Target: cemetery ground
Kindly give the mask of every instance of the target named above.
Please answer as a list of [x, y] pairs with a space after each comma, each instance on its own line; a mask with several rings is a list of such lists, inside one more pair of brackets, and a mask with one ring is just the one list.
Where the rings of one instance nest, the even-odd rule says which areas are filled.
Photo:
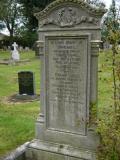
[[[35, 127], [35, 123], [37, 116], [39, 112], [39, 100], [36, 100], [28, 102], [15, 102], [11, 100], [11, 97], [19, 92], [18, 85], [18, 72], [21, 71], [31, 71], [35, 73], [35, 81], [36, 93], [39, 94], [40, 92], [40, 62], [39, 58], [35, 58], [35, 53], [31, 51], [30, 52], [26, 52], [20, 54], [20, 58], [24, 61], [15, 65], [14, 64], [4, 65], [0, 65], [0, 156], [1, 156], [14, 149], [19, 145], [23, 144], [24, 142], [29, 141], [34, 138]], [[0, 59], [9, 59], [10, 57], [10, 52], [1, 52], [0, 50]], [[29, 59], [29, 62], [24, 62], [25, 59]]]
[[[17, 74], [19, 71], [23, 71], [27, 70], [32, 71], [35, 73], [35, 79], [36, 93], [40, 94], [40, 62], [39, 58], [35, 58], [35, 53], [33, 52], [27, 52], [25, 53], [21, 53], [20, 55], [23, 60], [26, 59], [30, 59], [30, 62], [25, 62], [15, 65], [0, 65], [0, 156], [1, 156], [14, 149], [18, 146], [24, 143], [24, 142], [32, 140], [35, 136], [34, 137], [35, 131], [35, 123], [37, 116], [39, 112], [39, 99], [38, 101], [26, 102], [11, 102], [7, 100], [13, 95], [18, 93], [18, 79]], [[109, 50], [105, 52], [100, 52], [99, 57], [99, 68], [98, 72], [99, 76], [99, 82], [98, 80], [99, 85], [98, 92], [98, 113], [99, 118], [107, 118], [105, 113], [109, 110], [111, 110], [111, 106], [113, 102], [113, 87], [112, 66], [112, 54]], [[0, 52], [0, 59], [6, 59], [10, 57], [10, 53], [8, 52]]]

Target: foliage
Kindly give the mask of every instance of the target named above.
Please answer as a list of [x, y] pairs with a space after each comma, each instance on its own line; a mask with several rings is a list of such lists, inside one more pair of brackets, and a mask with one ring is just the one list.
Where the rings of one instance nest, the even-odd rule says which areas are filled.
[[90, 107], [89, 120], [89, 126], [92, 127], [96, 126], [97, 116], [97, 104], [95, 103], [90, 103]]
[[15, 33], [14, 41], [15, 41], [20, 45], [24, 47], [27, 46], [30, 48], [33, 48], [34, 45], [36, 40], [38, 39], [37, 36], [37, 32], [35, 31], [30, 32], [29, 29], [28, 30], [25, 26], [21, 26], [21, 28], [17, 29]]
[[[98, 149], [98, 160], [119, 160], [120, 158], [120, 124], [119, 126], [120, 118], [120, 114], [117, 110], [117, 114], [115, 111], [114, 104], [114, 94], [113, 96], [114, 91], [113, 82], [112, 63], [113, 59], [112, 55], [112, 51], [109, 51], [105, 53], [101, 53], [100, 59], [101, 63], [100, 65], [99, 63], [99, 116], [97, 132], [100, 134], [100, 139], [101, 143]], [[119, 62], [120, 59], [120, 49], [119, 52], [116, 57]]]
[[116, 6], [115, 2], [117, 1], [113, 1], [112, 5], [110, 7], [110, 9], [109, 9], [107, 14], [104, 18], [102, 25], [102, 40], [105, 41], [109, 41], [111, 44], [112, 42], [110, 41], [113, 41], [114, 39], [114, 41], [118, 40], [119, 42], [120, 36], [120, 9], [119, 5]]
[[28, 31], [32, 32], [30, 31], [36, 31], [37, 27], [38, 27], [38, 23], [35, 17], [34, 18], [34, 13], [39, 11], [44, 8], [45, 8], [45, 6], [49, 3], [53, 1], [54, 0], [33, 0], [35, 1], [31, 0], [18, 0], [21, 5], [22, 5], [24, 9], [24, 13], [23, 11], [25, 18], [26, 16], [27, 22], [25, 25], [28, 30]]
[[[37, 34], [38, 22], [34, 16], [34, 12], [40, 11], [42, 9], [49, 3], [49, 0], [18, 0], [11, 0], [15, 6], [16, 3], [20, 5], [17, 5], [17, 12], [19, 15], [19, 16], [15, 18], [18, 18], [18, 21], [15, 20], [16, 24], [14, 28], [14, 38], [13, 36], [12, 41], [16, 41], [16, 42], [24, 47], [25, 46], [29, 46], [31, 49], [34, 46], [35, 42], [37, 39]], [[19, 26], [17, 22], [20, 22], [20, 24]], [[4, 0], [3, 0], [1, 1], [6, 1]], [[11, 41], [10, 39], [9, 41]], [[8, 43], [8, 40], [7, 41]]]
[[94, 6], [95, 7], [102, 8], [100, 7], [105, 8], [105, 5], [102, 0], [86, 0], [87, 4], [88, 2], [89, 4]]
[[[98, 129], [99, 127], [98, 131], [100, 134], [101, 145], [99, 146], [98, 159], [101, 160], [120, 160], [120, 129], [119, 124], [117, 119], [116, 121], [116, 115], [114, 115], [111, 111], [111, 113], [108, 111], [109, 112], [104, 115], [105, 117], [105, 119], [100, 120], [98, 123]], [[120, 122], [120, 119], [119, 120]]]
[[[18, 3], [18, 0], [3, 0], [1, 1], [0, 12], [0, 19], [2, 23], [0, 23], [1, 30], [5, 25], [7, 27], [10, 33], [10, 39], [8, 36], [8, 38], [4, 40], [4, 44], [8, 46], [9, 45], [15, 41], [19, 44], [23, 46], [29, 46], [31, 48], [34, 44], [34, 43], [37, 39], [37, 35], [36, 30], [31, 27], [32, 26], [28, 24], [28, 17], [25, 17], [25, 8], [22, 6], [23, 5]], [[34, 13], [29, 12], [32, 14]], [[32, 9], [30, 8], [29, 8], [30, 10]], [[32, 17], [33, 19], [33, 14]]]
[[105, 24], [106, 24], [108, 31], [107, 35], [107, 39], [112, 45], [112, 54], [111, 69], [113, 80], [113, 102], [111, 106], [111, 111], [109, 110], [106, 112], [105, 117], [104, 119], [99, 120], [98, 125], [98, 132], [100, 133], [101, 139], [101, 145], [99, 149], [98, 158], [100, 160], [119, 160], [120, 158], [120, 124], [119, 126], [120, 118], [120, 55], [119, 57], [120, 52], [118, 49], [118, 44], [120, 36], [119, 25], [120, 25], [119, 22], [117, 11], [115, 3], [115, 0], [113, 0], [110, 9], [110, 16], [107, 20]]
[[21, 21], [21, 15], [22, 11], [21, 13], [22, 7], [18, 4], [17, 0], [1, 0], [0, 11], [0, 19], [5, 25], [9, 31], [10, 33], [10, 35], [11, 41], [14, 34], [15, 29], [19, 26], [17, 25], [20, 25]]
[[5, 28], [5, 26], [1, 20], [0, 23], [0, 31]]

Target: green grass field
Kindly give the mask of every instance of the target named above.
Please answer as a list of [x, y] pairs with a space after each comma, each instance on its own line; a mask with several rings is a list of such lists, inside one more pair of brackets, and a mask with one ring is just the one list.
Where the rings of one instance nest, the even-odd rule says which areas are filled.
[[[114, 104], [113, 101], [114, 94], [113, 96], [114, 89], [113, 80], [112, 63], [112, 53], [111, 51], [108, 51], [104, 52], [100, 52], [99, 57], [99, 61], [98, 78], [98, 110], [99, 115], [103, 114], [105, 111], [110, 109], [113, 107], [110, 107]], [[120, 54], [116, 55], [116, 63], [119, 64], [120, 62]]]
[[[28, 102], [24, 103], [21, 102], [17, 103], [12, 103], [14, 102], [9, 103], [7, 99], [11, 96], [18, 93], [19, 92], [18, 87], [18, 72], [21, 71], [31, 71], [35, 73], [35, 79], [36, 93], [39, 94], [40, 92], [40, 60], [36, 58], [35, 57], [35, 53], [33, 52], [28, 52], [24, 53], [20, 53], [21, 59], [28, 59], [31, 61], [29, 62], [25, 62], [15, 65], [0, 65], [0, 155], [2, 155], [12, 150], [21, 144], [32, 139], [33, 139], [35, 130], [35, 123], [38, 113], [39, 113], [40, 105], [39, 101]], [[9, 59], [11, 53], [7, 52], [0, 52], [0, 60], [3, 59]]]
[[[105, 108], [107, 109], [113, 102], [113, 86], [112, 69], [112, 56], [111, 52], [107, 51], [108, 52], [100, 52], [99, 57], [98, 78], [98, 107], [99, 111], [101, 109], [105, 109]], [[100, 111], [99, 112], [100, 114]]]
[[[18, 146], [19, 145], [34, 138], [35, 127], [35, 123], [37, 116], [39, 112], [39, 101], [37, 101], [26, 103], [8, 103], [7, 98], [8, 97], [14, 94], [18, 94], [18, 78], [17, 73], [22, 70], [29, 70], [34, 72], [35, 73], [36, 87], [36, 91], [39, 95], [40, 91], [40, 60], [36, 58], [34, 52], [28, 52], [26, 53], [21, 53], [21, 59], [30, 59], [30, 62], [25, 63], [21, 63], [15, 66], [16, 65], [0, 65], [0, 155], [2, 155], [12, 150]], [[101, 116], [103, 112], [101, 111], [109, 109], [113, 101], [112, 98], [113, 83], [112, 82], [112, 62], [111, 53], [109, 52], [101, 52], [99, 58], [99, 78], [98, 85], [99, 83], [98, 92], [98, 106], [99, 116]], [[10, 57], [10, 53], [4, 52], [0, 52], [0, 59], [6, 59]]]

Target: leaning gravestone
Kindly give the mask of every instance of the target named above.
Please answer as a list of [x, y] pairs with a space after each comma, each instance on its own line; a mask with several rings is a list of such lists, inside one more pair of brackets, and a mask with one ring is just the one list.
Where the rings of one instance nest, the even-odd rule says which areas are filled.
[[18, 73], [18, 77], [19, 87], [19, 97], [21, 94], [21, 98], [23, 96], [28, 96], [26, 95], [30, 96], [34, 96], [35, 94], [34, 76], [33, 72], [29, 71], [22, 71]]
[[95, 132], [94, 123], [93, 121], [95, 118], [91, 110], [92, 106], [97, 103], [97, 88], [98, 56], [99, 46], [101, 39], [100, 23], [102, 17], [105, 12], [105, 9], [99, 9], [93, 8], [85, 2], [81, 0], [57, 0], [50, 4], [42, 11], [34, 15], [37, 17], [39, 24], [39, 39], [38, 43], [40, 42], [39, 48], [42, 48], [43, 54], [41, 57], [42, 70], [41, 89], [41, 112], [38, 118], [36, 128], [36, 140], [31, 142], [26, 153], [27, 159], [32, 160], [92, 160], [96, 160], [96, 150], [99, 144], [99, 137]]

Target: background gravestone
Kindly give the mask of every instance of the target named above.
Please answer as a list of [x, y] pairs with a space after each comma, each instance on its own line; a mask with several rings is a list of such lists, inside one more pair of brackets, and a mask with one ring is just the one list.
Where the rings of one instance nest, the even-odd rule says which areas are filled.
[[29, 71], [22, 71], [18, 73], [18, 77], [19, 87], [19, 95], [31, 95], [31, 96], [35, 95], [35, 89], [34, 82], [35, 84], [34, 80], [34, 76], [33, 72]]
[[20, 60], [20, 56], [18, 51], [17, 48], [18, 46], [15, 41], [12, 45], [12, 47], [13, 47], [11, 51], [12, 53], [12, 59], [15, 61], [19, 61]]
[[44, 160], [96, 160], [96, 150], [99, 144], [99, 136], [95, 133], [94, 122], [90, 119], [94, 116], [91, 111], [91, 107], [97, 103], [97, 83], [98, 79], [97, 75], [98, 71], [98, 57], [99, 45], [101, 41], [101, 32], [100, 25], [101, 19], [106, 10], [102, 9], [93, 8], [88, 4], [81, 0], [56, 0], [50, 4], [42, 11], [34, 15], [37, 17], [39, 24], [39, 37], [38, 46], [42, 48], [43, 53], [41, 56], [41, 105], [40, 114], [37, 120], [36, 127], [36, 140], [32, 141], [28, 148], [26, 155], [27, 159]]

